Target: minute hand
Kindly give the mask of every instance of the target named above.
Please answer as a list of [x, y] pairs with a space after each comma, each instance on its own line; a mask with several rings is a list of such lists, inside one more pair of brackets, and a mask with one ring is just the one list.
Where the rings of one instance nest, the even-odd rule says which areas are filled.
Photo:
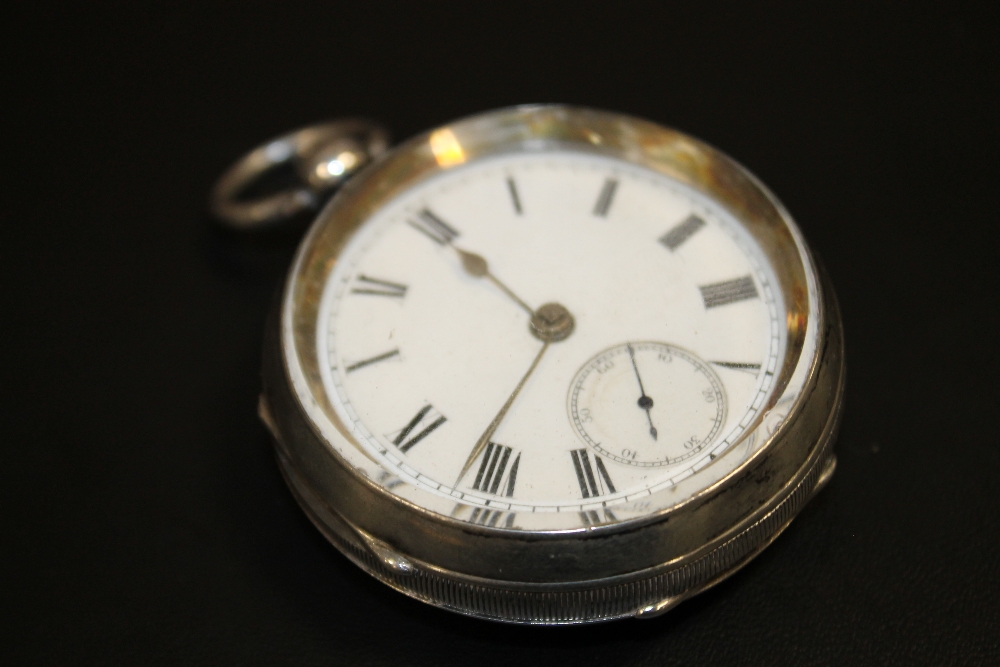
[[456, 488], [486, 446], [497, 429], [528, 379], [539, 363], [542, 357], [550, 345], [550, 341], [546, 340], [526, 372], [500, 410], [477, 441], [456, 480], [455, 484]]
[[478, 254], [463, 250], [452, 244], [452, 247], [460, 257], [464, 270], [469, 274], [475, 277], [485, 277], [514, 301], [531, 316], [530, 325], [530, 330], [535, 337], [546, 342], [555, 342], [563, 340], [571, 334], [575, 326], [575, 320], [569, 311], [561, 304], [552, 302], [544, 304], [537, 309], [533, 309], [490, 272], [486, 260]]

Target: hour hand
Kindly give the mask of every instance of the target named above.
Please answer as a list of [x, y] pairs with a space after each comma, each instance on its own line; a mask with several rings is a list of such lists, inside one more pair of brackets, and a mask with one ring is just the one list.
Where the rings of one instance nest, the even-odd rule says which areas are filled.
[[530, 315], [534, 315], [536, 312], [490, 272], [487, 261], [481, 255], [464, 250], [456, 246], [452, 245], [459, 257], [466, 273], [474, 277], [484, 277], [492, 283], [514, 301]]
[[451, 247], [458, 255], [465, 272], [471, 276], [478, 278], [484, 277], [491, 282], [529, 314], [534, 317], [535, 311], [509, 288], [492, 274], [485, 258], [476, 253], [465, 250], [455, 245], [455, 240], [460, 235], [458, 231], [439, 216], [425, 207], [417, 214], [415, 218], [407, 221], [412, 227], [426, 236], [439, 245]]

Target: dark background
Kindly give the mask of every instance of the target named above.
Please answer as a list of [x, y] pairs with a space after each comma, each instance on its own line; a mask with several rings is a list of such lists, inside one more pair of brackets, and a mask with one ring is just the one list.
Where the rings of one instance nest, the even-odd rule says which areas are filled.
[[[2, 358], [0, 478], [1, 661], [5, 664], [349, 664], [354, 665], [997, 664], [1000, 620], [997, 373], [998, 81], [997, 18], [985, 3], [756, 4], [392, 4], [358, 1], [257, 7], [242, 3], [150, 11], [128, 4], [75, 7], [15, 6], [4, 21], [5, 169], [0, 244]], [[619, 110], [677, 127], [724, 149], [756, 173], [781, 197], [830, 271], [842, 305], [848, 352], [848, 391], [834, 480], [775, 544], [737, 576], [653, 622], [624, 621], [589, 628], [516, 628], [470, 620], [413, 602], [367, 577], [325, 542], [300, 511], [279, 477], [268, 437], [255, 415], [261, 335], [266, 313], [294, 246], [294, 235], [244, 238], [215, 229], [206, 212], [206, 194], [219, 172], [246, 149], [275, 134], [323, 118], [364, 114], [387, 123], [399, 139], [463, 115], [513, 103], [549, 101]]]

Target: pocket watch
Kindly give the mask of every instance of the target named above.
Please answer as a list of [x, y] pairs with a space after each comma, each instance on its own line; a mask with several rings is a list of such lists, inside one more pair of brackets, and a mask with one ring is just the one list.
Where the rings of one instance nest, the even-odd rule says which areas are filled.
[[[834, 293], [789, 214], [760, 181], [729, 157], [690, 136], [635, 117], [577, 107], [542, 105], [493, 110], [425, 132], [388, 151], [385, 131], [361, 120], [302, 129], [255, 150], [222, 177], [212, 207], [238, 227], [256, 227], [315, 203], [319, 188], [343, 184], [314, 221], [298, 250], [266, 335], [260, 415], [274, 436], [279, 467], [303, 510], [334, 546], [363, 570], [402, 593], [436, 606], [483, 619], [528, 624], [571, 624], [656, 616], [735, 573], [773, 540], [831, 476], [844, 381], [842, 329]], [[268, 168], [297, 164], [305, 185], [258, 202], [239, 202], [238, 191]]]

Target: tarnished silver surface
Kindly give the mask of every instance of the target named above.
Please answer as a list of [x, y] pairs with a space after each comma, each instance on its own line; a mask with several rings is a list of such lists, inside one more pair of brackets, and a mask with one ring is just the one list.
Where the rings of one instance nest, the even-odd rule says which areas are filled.
[[[844, 374], [842, 331], [836, 301], [826, 279], [820, 277], [794, 224], [774, 197], [744, 169], [719, 152], [683, 134], [647, 122], [615, 114], [563, 107], [521, 107], [470, 118], [411, 139], [344, 187], [320, 215], [300, 249], [287, 281], [284, 302], [268, 327], [264, 358], [263, 416], [276, 437], [282, 469], [296, 497], [327, 537], [355, 563], [394, 588], [424, 601], [474, 616], [509, 622], [552, 624], [589, 622], [660, 613], [736, 571], [778, 534], [832, 473], [831, 445], [840, 416]], [[433, 149], [434, 136], [445, 130], [461, 145], [466, 161], [500, 153], [554, 148], [605, 154], [650, 168], [694, 187], [727, 207], [755, 238], [775, 271], [787, 312], [787, 348], [772, 398], [748, 433], [702, 472], [709, 481], [679, 502], [663, 491], [652, 495], [647, 513], [586, 528], [538, 531], [477, 525], [443, 509], [442, 500], [390, 477], [352, 441], [324, 395], [315, 350], [318, 300], [326, 280], [349, 234], [391, 197], [449, 166]]]

